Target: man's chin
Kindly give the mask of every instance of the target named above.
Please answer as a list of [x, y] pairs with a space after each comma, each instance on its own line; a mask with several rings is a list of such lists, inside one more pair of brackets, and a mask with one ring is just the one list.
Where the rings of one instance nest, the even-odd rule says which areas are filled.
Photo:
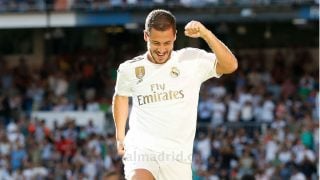
[[159, 64], [163, 64], [167, 62], [168, 60], [168, 58], [164, 57], [162, 58], [157, 58], [156, 63]]
[[156, 64], [163, 64], [167, 62], [169, 60], [158, 60], [157, 59]]

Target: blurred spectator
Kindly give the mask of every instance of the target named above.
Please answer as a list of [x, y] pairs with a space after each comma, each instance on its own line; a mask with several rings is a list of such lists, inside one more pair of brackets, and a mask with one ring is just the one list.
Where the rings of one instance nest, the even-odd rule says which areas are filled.
[[219, 126], [223, 123], [225, 115], [226, 109], [224, 102], [223, 103], [222, 98], [218, 97], [212, 102], [212, 112], [211, 127], [214, 127], [212, 128]]
[[282, 83], [281, 90], [281, 96], [285, 99], [292, 98], [296, 90], [296, 88], [294, 84], [290, 78], [288, 80], [287, 78], [283, 84]]
[[264, 101], [262, 107], [262, 115], [261, 119], [263, 122], [270, 123], [274, 120], [274, 113], [275, 105], [271, 98], [273, 97], [269, 94], [266, 94], [264, 98]]
[[210, 149], [210, 139], [205, 133], [201, 132], [199, 134], [199, 138], [195, 146], [196, 151], [200, 152], [199, 153], [200, 158], [201, 156], [201, 161], [204, 162], [206, 162], [207, 161], [209, 157], [211, 152]]
[[227, 95], [226, 102], [228, 111], [227, 112], [227, 118], [228, 122], [238, 122], [239, 120], [241, 107], [238, 101], [238, 100], [237, 96], [233, 97], [234, 96], [230, 95], [228, 97]]
[[246, 122], [252, 121], [254, 117], [254, 112], [252, 104], [250, 101], [246, 101], [241, 109], [240, 116], [241, 121]]
[[66, 159], [66, 160], [70, 161], [74, 154], [75, 154], [76, 150], [75, 142], [69, 137], [65, 137], [63, 134], [60, 138], [61, 139], [57, 141], [55, 145], [56, 148], [60, 154], [62, 159]]
[[205, 93], [200, 96], [201, 101], [199, 103], [198, 110], [198, 114], [199, 122], [205, 123], [209, 123], [211, 121], [212, 117], [213, 110], [212, 105], [213, 104], [212, 99], [208, 94], [209, 93]]
[[11, 151], [10, 154], [11, 161], [10, 162], [12, 170], [15, 171], [19, 169], [22, 169], [24, 164], [26, 163], [27, 159], [27, 153], [23, 146], [23, 145], [19, 144], [21, 143], [15, 142], [14, 146], [13, 146]]

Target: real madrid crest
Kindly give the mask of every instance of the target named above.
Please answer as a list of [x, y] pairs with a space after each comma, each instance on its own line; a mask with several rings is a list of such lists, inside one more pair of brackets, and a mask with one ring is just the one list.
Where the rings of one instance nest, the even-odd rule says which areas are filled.
[[179, 76], [180, 72], [178, 68], [176, 67], [172, 67], [171, 70], [170, 74], [172, 78], [173, 77], [174, 78]]
[[135, 68], [135, 74], [138, 79], [139, 79], [138, 83], [142, 81], [143, 79], [141, 78], [143, 78], [145, 74], [145, 70], [144, 66], [139, 66]]

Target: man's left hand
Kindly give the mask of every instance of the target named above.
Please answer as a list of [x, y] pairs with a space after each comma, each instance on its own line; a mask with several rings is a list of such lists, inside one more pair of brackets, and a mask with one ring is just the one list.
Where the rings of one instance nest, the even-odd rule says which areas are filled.
[[184, 32], [186, 36], [193, 38], [197, 38], [202, 37], [202, 38], [204, 37], [206, 32], [208, 31], [206, 27], [201, 23], [197, 21], [193, 21], [195, 20], [191, 21], [185, 26], [185, 30]]

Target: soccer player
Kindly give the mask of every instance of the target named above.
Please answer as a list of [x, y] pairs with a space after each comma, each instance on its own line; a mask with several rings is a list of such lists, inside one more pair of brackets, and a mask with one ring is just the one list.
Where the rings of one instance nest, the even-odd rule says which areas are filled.
[[[192, 176], [191, 165], [193, 144], [196, 128], [197, 109], [200, 87], [203, 82], [212, 77], [218, 78], [222, 75], [234, 72], [238, 65], [237, 60], [230, 50], [209, 30], [201, 23], [197, 21], [190, 21], [185, 27], [185, 35], [192, 38], [202, 38], [212, 50], [211, 52], [195, 48], [184, 48], [178, 51], [173, 50], [176, 37], [176, 21], [174, 15], [166, 10], [158, 9], [150, 12], [145, 21], [144, 39], [147, 45], [147, 52], [123, 63], [119, 66], [113, 101], [113, 113], [116, 130], [117, 149], [119, 154], [123, 155], [124, 169], [126, 179], [135, 180], [174, 180], [178, 179], [191, 180]], [[129, 112], [129, 97], [132, 97], [132, 107], [129, 120], [129, 131], [124, 133]]]

